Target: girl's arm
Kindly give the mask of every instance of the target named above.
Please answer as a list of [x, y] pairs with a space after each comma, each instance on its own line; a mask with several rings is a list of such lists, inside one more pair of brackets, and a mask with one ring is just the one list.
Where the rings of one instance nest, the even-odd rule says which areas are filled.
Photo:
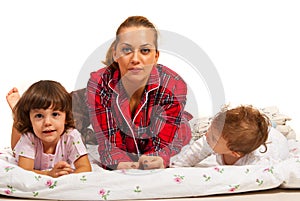
[[11, 146], [12, 150], [13, 150], [21, 137], [21, 133], [19, 133], [17, 129], [14, 127], [12, 127], [11, 142]]
[[74, 173], [87, 172], [91, 172], [92, 169], [91, 166], [90, 162], [88, 158], [88, 154], [84, 155], [78, 158], [74, 163], [75, 169]]
[[50, 170], [35, 170], [34, 167], [34, 159], [27, 158], [22, 156], [19, 156], [19, 159], [18, 166], [26, 170], [34, 172], [38, 174], [50, 176], [55, 178], [60, 176], [67, 175], [74, 172], [74, 171], [68, 163], [64, 161], [61, 161], [55, 164], [55, 166]]

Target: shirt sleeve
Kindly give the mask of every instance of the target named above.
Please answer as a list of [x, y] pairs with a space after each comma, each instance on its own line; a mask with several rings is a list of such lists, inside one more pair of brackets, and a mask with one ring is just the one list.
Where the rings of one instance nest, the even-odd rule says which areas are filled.
[[199, 139], [195, 141], [191, 144], [190, 145], [186, 145], [180, 153], [172, 158], [172, 160], [170, 164], [170, 167], [189, 167], [194, 166], [212, 154], [213, 154], [213, 151], [208, 144], [205, 136], [204, 136]]
[[35, 153], [37, 140], [36, 142], [34, 135], [30, 133], [26, 133], [22, 134], [20, 139], [16, 145], [13, 151], [14, 151], [15, 156], [18, 162], [19, 156], [27, 157], [25, 158], [35, 159]]
[[98, 150], [100, 157], [101, 165], [106, 168], [115, 169], [119, 162], [132, 161], [132, 159], [128, 156], [126, 152], [117, 147], [116, 144], [122, 144], [120, 134], [120, 132], [111, 125], [115, 124], [115, 123], [111, 113], [111, 109], [101, 102], [100, 88], [104, 89], [107, 88], [107, 83], [103, 85], [102, 75], [96, 72], [92, 73], [87, 86], [87, 104], [89, 108], [89, 113], [91, 121], [92, 127], [93, 127], [98, 144]]
[[75, 161], [80, 157], [87, 154], [87, 151], [85, 146], [83, 142], [82, 143], [81, 134], [77, 131], [79, 130], [74, 129], [69, 133], [64, 134], [70, 139], [66, 141], [69, 143], [67, 143], [68, 149], [67, 147], [68, 157], [69, 155], [68, 160], [71, 163], [69, 164], [74, 164]]
[[240, 164], [242, 165], [246, 164], [267, 165], [271, 165], [276, 164], [288, 158], [289, 156], [288, 142], [285, 136], [273, 127], [270, 127], [270, 129], [266, 143], [267, 147], [267, 150], [265, 150], [265, 146], [261, 146], [246, 157], [245, 156], [244, 164]]
[[164, 103], [159, 110], [156, 111], [155, 116], [155, 122], [152, 127], [152, 133], [157, 133], [153, 141], [153, 146], [144, 154], [149, 155], [157, 155], [163, 158], [165, 167], [168, 167], [171, 156], [172, 156], [180, 152], [183, 146], [187, 144], [191, 138], [191, 131], [190, 126], [188, 121], [191, 119], [191, 115], [184, 111], [186, 100], [187, 88], [185, 83], [182, 79], [176, 80], [175, 79], [167, 85], [165, 92], [165, 100], [161, 102]]

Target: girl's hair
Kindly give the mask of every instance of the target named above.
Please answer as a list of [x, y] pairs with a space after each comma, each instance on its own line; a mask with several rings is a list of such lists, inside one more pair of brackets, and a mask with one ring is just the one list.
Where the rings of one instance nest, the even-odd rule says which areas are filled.
[[113, 51], [116, 47], [118, 43], [119, 39], [119, 37], [118, 37], [122, 30], [122, 29], [132, 27], [143, 27], [148, 28], [153, 30], [155, 39], [154, 38], [154, 42], [156, 50], [157, 52], [158, 44], [158, 32], [153, 23], [150, 22], [146, 17], [140, 16], [130, 16], [119, 26], [116, 32], [116, 38], [112, 43], [107, 52], [106, 55], [105, 61], [103, 61], [104, 64], [108, 66], [110, 65], [114, 67], [114, 68], [118, 68], [118, 66], [117, 62], [114, 61], [113, 56]]
[[231, 150], [243, 154], [247, 154], [257, 149], [260, 145], [264, 145], [265, 149], [263, 152], [267, 151], [266, 141], [268, 137], [270, 122], [267, 116], [251, 106], [240, 106], [233, 109], [227, 110], [227, 106], [219, 113], [214, 117], [212, 121], [211, 126], [216, 129], [227, 142], [227, 147]]
[[52, 108], [50, 109], [61, 111], [66, 113], [65, 127], [65, 131], [70, 128], [75, 128], [72, 112], [72, 97], [61, 84], [55, 81], [47, 80], [41, 80], [31, 85], [23, 94], [13, 109], [14, 121], [13, 125], [20, 133], [24, 133], [29, 132], [34, 133], [29, 114], [32, 109], [45, 109]]

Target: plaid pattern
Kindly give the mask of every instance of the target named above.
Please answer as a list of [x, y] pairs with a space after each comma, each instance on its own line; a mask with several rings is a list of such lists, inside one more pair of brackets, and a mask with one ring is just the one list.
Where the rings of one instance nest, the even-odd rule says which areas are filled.
[[119, 162], [132, 161], [138, 161], [138, 154], [155, 155], [163, 157], [165, 166], [168, 166], [170, 157], [178, 153], [184, 145], [188, 143], [191, 137], [191, 131], [188, 121], [192, 118], [184, 109], [186, 101], [187, 86], [180, 76], [165, 66], [157, 65], [152, 71], [140, 103], [135, 112], [134, 116], [130, 115], [129, 100], [121, 82], [119, 82], [120, 75], [118, 70], [111, 67], [104, 68], [92, 73], [87, 86], [87, 100], [91, 121], [99, 146], [100, 161], [105, 168], [115, 168]]

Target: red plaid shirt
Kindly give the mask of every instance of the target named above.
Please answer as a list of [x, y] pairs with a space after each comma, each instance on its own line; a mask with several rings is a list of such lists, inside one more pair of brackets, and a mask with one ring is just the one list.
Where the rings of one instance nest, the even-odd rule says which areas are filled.
[[191, 118], [191, 115], [184, 111], [186, 100], [187, 88], [185, 83], [180, 76], [173, 71], [166, 67], [158, 64], [152, 71], [145, 89], [140, 103], [137, 108], [133, 117], [130, 112], [128, 96], [120, 81], [120, 71], [110, 66], [91, 73], [87, 88], [87, 101], [92, 125], [99, 145], [98, 149], [100, 156], [100, 160], [103, 167], [113, 169], [117, 166], [119, 162], [137, 161], [139, 156], [143, 154], [147, 155], [162, 156], [166, 168], [169, 163], [170, 157], [178, 153], [184, 145], [188, 143], [191, 137], [191, 130], [188, 122]]

